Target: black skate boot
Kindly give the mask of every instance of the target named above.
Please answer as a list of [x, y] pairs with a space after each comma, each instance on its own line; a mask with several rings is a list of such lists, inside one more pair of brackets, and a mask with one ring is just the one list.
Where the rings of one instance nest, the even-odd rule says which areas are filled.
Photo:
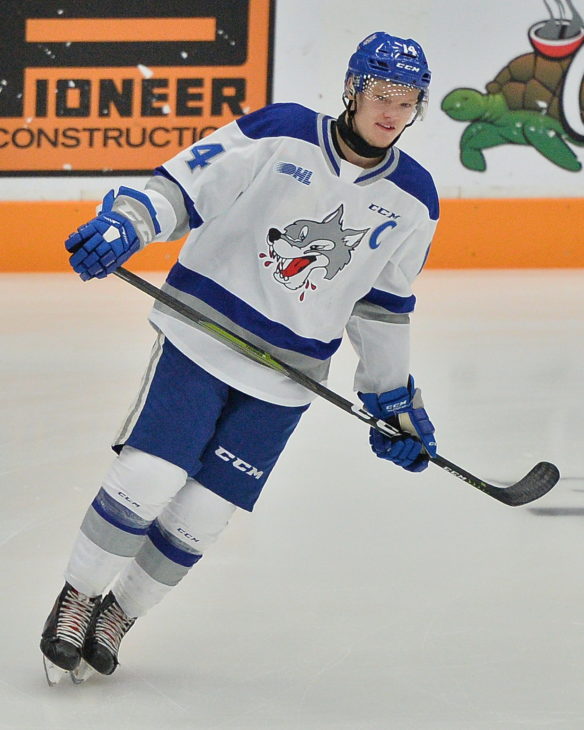
[[121, 640], [133, 625], [137, 619], [127, 616], [117, 602], [111, 591], [106, 595], [94, 617], [91, 625], [87, 633], [85, 642], [82, 651], [83, 660], [100, 674], [109, 675], [113, 673], [118, 665], [118, 653]]
[[77, 591], [69, 583], [65, 583], [44, 625], [40, 646], [44, 659], [45, 669], [49, 684], [54, 685], [67, 673], [75, 670], [81, 662], [81, 653], [88, 628], [99, 606], [101, 597], [91, 598]]

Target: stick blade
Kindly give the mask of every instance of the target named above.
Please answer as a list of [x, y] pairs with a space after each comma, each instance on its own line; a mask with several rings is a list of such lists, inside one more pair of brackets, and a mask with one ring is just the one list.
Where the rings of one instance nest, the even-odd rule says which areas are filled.
[[516, 483], [506, 488], [495, 488], [497, 493], [490, 493], [500, 501], [511, 506], [520, 506], [531, 502], [538, 499], [546, 494], [556, 485], [560, 478], [560, 473], [558, 469], [554, 464], [547, 462], [540, 462], [533, 467], [529, 473]]

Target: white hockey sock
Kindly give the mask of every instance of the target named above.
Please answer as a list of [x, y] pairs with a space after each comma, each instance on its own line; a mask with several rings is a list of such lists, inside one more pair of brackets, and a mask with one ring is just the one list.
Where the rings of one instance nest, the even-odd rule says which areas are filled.
[[74, 543], [73, 549], [65, 573], [65, 580], [77, 590], [91, 597], [101, 595], [119, 572], [131, 561], [133, 557], [126, 557], [113, 554], [101, 548], [90, 540], [80, 531]]
[[114, 462], [104, 480], [103, 485], [86, 514], [65, 572], [65, 579], [78, 590], [88, 595], [93, 596], [103, 593], [105, 589], [140, 550], [146, 539], [146, 533], [153, 520], [164, 508], [185, 483], [187, 473], [180, 468], [159, 458], [129, 447], [124, 447], [120, 455]]
[[185, 485], [152, 525], [140, 551], [121, 573], [112, 588], [115, 596], [123, 610], [131, 617], [141, 616], [158, 603], [188, 572], [201, 557], [205, 549], [216, 540], [228, 523], [235, 510], [235, 506], [202, 486], [192, 479], [188, 479]]
[[113, 587], [114, 594], [120, 606], [129, 617], [139, 617], [145, 615], [149, 610], [160, 602], [174, 586], [160, 583], [145, 572], [134, 560], [127, 567], [121, 574]]

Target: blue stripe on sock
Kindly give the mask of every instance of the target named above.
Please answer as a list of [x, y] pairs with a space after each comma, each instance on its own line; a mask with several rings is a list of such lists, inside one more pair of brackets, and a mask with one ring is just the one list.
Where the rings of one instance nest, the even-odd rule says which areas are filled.
[[120, 512], [125, 508], [114, 500], [102, 489], [93, 501], [91, 507], [106, 521], [121, 530], [136, 535], [143, 535], [147, 533], [150, 524], [145, 522], [136, 516], [138, 520], [144, 523], [140, 526], [130, 524], [127, 520], [120, 519]]
[[190, 567], [196, 563], [202, 556], [202, 554], [196, 554], [182, 550], [171, 543], [164, 535], [155, 520], [152, 524], [148, 532], [148, 536], [153, 544], [165, 557], [174, 562], [185, 567]]

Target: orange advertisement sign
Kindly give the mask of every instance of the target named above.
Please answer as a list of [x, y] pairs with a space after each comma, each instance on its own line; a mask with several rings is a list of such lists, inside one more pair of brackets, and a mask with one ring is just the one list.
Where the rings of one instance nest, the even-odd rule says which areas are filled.
[[48, 3], [44, 0], [3, 0], [0, 10], [0, 176], [39, 175], [104, 175], [148, 173], [161, 162], [227, 123], [270, 102], [272, 58], [273, 0], [175, 0], [171, 3], [146, 4], [142, 2], [105, 0], [98, 4], [74, 0]]

